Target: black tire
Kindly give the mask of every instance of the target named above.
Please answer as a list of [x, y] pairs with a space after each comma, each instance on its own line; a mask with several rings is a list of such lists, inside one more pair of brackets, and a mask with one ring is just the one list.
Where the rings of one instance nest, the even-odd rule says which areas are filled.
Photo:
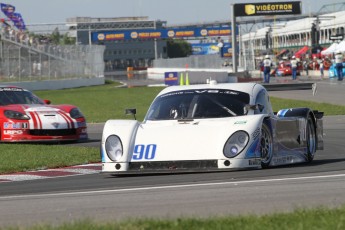
[[273, 156], [273, 140], [272, 135], [270, 129], [267, 125], [263, 123], [261, 131], [260, 146], [261, 160], [261, 164], [262, 168], [268, 168]]
[[313, 160], [316, 150], [317, 137], [316, 133], [316, 129], [315, 125], [311, 116], [309, 115], [307, 119], [306, 136], [307, 134], [307, 161], [310, 162]]

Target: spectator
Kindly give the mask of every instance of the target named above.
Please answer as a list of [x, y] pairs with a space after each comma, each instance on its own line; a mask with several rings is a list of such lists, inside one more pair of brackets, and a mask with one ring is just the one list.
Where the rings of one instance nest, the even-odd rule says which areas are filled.
[[309, 60], [307, 59], [306, 58], [303, 64], [304, 69], [306, 73], [306, 76], [310, 77], [309, 76]]
[[37, 69], [37, 64], [35, 60], [33, 63], [33, 75], [36, 75]]
[[264, 83], [269, 83], [270, 79], [270, 73], [272, 64], [272, 60], [271, 62], [269, 55], [266, 55], [264, 61], [263, 60], [264, 70]]
[[322, 59], [319, 65], [320, 75], [321, 81], [323, 79], [324, 75], [324, 59]]
[[335, 56], [335, 62], [336, 66], [335, 66], [338, 78], [338, 81], [342, 81], [343, 79], [343, 54], [339, 51], [338, 51]]
[[37, 71], [38, 75], [41, 75], [41, 64], [39, 61], [37, 64]]
[[295, 57], [296, 56], [292, 56], [292, 60], [290, 61], [291, 65], [292, 73], [292, 80], [296, 80], [297, 76], [297, 61]]

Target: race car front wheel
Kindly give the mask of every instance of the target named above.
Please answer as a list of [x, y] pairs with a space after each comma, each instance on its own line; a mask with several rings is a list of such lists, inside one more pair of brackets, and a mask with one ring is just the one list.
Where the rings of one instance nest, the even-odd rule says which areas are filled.
[[261, 160], [261, 164], [262, 168], [267, 168], [269, 165], [272, 159], [273, 153], [273, 141], [271, 133], [269, 127], [265, 124], [262, 125], [261, 134], [260, 146]]
[[313, 160], [315, 152], [316, 152], [316, 141], [317, 143], [316, 136], [316, 131], [314, 123], [311, 117], [312, 116], [308, 116], [307, 123], [306, 131], [307, 137], [307, 158], [308, 162], [311, 162]]

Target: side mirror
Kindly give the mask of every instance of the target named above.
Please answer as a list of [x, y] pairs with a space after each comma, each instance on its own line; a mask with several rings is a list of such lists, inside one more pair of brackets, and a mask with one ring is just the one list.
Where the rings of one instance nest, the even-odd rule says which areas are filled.
[[249, 110], [260, 110], [258, 111], [262, 112], [264, 108], [264, 105], [260, 104], [251, 105], [247, 104], [245, 107], [246, 113], [247, 114]]
[[264, 109], [264, 105], [260, 104], [257, 104], [257, 108], [261, 113]]
[[51, 101], [46, 99], [43, 100], [45, 104], [50, 105], [51, 103]]
[[133, 115], [135, 120], [136, 120], [136, 115], [135, 117], [136, 113], [136, 109], [134, 108], [130, 109], [125, 109], [125, 115]]

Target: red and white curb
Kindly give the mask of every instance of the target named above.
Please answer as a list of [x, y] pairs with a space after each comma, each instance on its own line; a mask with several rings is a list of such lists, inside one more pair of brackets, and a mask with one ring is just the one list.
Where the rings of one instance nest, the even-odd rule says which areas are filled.
[[34, 171], [21, 172], [9, 174], [4, 174], [0, 175], [0, 183], [2, 182], [23, 181], [30, 180], [43, 179], [59, 177], [74, 176], [79, 175], [100, 173], [102, 168], [101, 163], [97, 163], [95, 164], [91, 164], [72, 166], [68, 167], [51, 169]]

